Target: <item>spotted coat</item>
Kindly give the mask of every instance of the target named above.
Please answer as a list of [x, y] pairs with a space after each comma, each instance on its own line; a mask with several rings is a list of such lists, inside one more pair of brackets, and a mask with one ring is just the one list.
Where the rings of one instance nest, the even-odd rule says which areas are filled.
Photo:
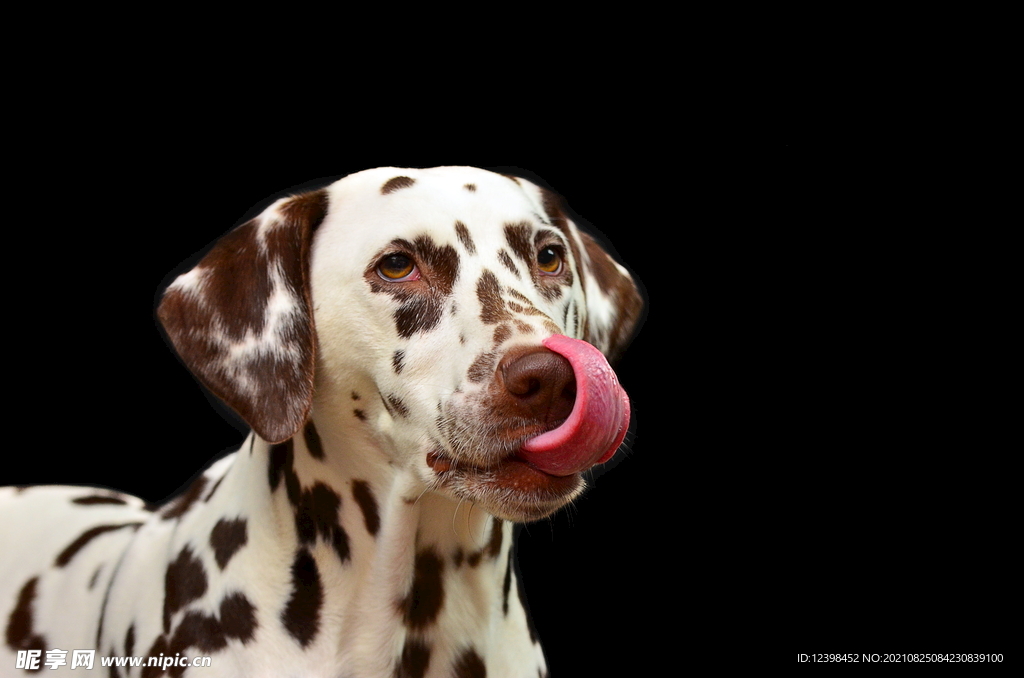
[[[547, 669], [513, 566], [512, 524], [545, 517], [579, 496], [585, 484], [579, 471], [549, 474], [518, 456], [525, 439], [562, 428], [576, 402], [580, 367], [543, 346], [554, 335], [586, 341], [614, 361], [634, 332], [642, 303], [630, 275], [567, 217], [559, 197], [525, 180], [465, 167], [422, 170], [385, 168], [358, 173], [318, 191], [283, 199], [221, 239], [198, 265], [169, 285], [158, 314], [179, 355], [198, 378], [243, 417], [254, 429], [238, 451], [213, 463], [176, 500], [158, 508], [118, 492], [80, 487], [0, 488], [0, 621], [4, 626], [0, 675], [14, 675], [18, 652], [95, 649], [98, 656], [157, 658], [160, 666], [94, 668], [109, 676], [274, 676], [381, 678], [544, 678]], [[179, 658], [211, 657], [210, 666], [192, 669]], [[72, 672], [67, 664], [46, 675]]]

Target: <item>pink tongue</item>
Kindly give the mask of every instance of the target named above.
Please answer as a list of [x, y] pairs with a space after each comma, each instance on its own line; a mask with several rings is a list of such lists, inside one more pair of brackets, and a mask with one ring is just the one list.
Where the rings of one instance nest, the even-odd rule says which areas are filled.
[[545, 347], [567, 359], [575, 372], [577, 390], [573, 410], [565, 422], [555, 429], [528, 440], [517, 455], [550, 475], [565, 476], [584, 470], [598, 463], [604, 463], [611, 458], [624, 438], [629, 425], [630, 407], [628, 398], [601, 352], [591, 344], [561, 335], [554, 335], [542, 342]]

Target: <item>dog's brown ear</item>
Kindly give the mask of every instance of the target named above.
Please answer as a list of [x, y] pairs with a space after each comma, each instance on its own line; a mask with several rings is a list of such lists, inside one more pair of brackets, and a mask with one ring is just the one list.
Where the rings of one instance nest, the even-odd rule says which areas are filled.
[[637, 286], [629, 272], [615, 261], [593, 237], [579, 229], [567, 216], [568, 211], [561, 197], [545, 189], [541, 189], [544, 209], [550, 221], [569, 237], [573, 256], [578, 263], [586, 300], [585, 319], [581, 338], [601, 350], [608, 360], [614, 364], [626, 349], [636, 330], [643, 311], [644, 303]]
[[231, 231], [190, 271], [179, 276], [168, 288], [156, 313], [182, 360], [203, 384], [239, 414], [262, 438], [273, 443], [288, 439], [304, 424], [311, 406], [316, 345], [309, 278], [309, 264], [312, 235], [327, 213], [328, 193], [322, 189], [275, 202], [259, 216]]
[[583, 339], [600, 348], [613, 365], [625, 350], [637, 329], [637, 324], [642, 314], [644, 303], [636, 284], [629, 272], [615, 261], [588, 233], [580, 232], [586, 254], [583, 265], [586, 271], [584, 282], [587, 301], [587, 320]]

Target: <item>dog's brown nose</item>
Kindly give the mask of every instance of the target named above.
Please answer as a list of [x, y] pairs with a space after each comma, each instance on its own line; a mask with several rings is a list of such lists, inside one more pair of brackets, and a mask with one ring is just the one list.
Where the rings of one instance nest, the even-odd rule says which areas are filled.
[[568, 417], [574, 406], [576, 394], [576, 377], [567, 358], [542, 347], [523, 352], [511, 352], [500, 362], [498, 370], [506, 391], [510, 396], [509, 403], [519, 416], [531, 419], [543, 425], [548, 430], [555, 428]]

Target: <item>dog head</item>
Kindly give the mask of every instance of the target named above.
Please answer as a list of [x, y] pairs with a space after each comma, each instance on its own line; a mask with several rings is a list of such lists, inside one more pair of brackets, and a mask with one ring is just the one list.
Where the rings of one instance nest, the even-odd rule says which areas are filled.
[[470, 168], [443, 167], [426, 170], [383, 168], [354, 174], [321, 190], [277, 201], [258, 217], [227, 234], [196, 267], [178, 278], [167, 290], [158, 315], [185, 364], [217, 395], [238, 412], [262, 438], [275, 443], [296, 434], [313, 412], [318, 425], [371, 436], [390, 464], [411, 468], [428, 488], [477, 503], [497, 517], [529, 521], [554, 512], [582, 491], [581, 471], [614, 455], [629, 425], [629, 404], [608, 364], [626, 348], [643, 306], [631, 276], [567, 217], [559, 197], [525, 180]]

